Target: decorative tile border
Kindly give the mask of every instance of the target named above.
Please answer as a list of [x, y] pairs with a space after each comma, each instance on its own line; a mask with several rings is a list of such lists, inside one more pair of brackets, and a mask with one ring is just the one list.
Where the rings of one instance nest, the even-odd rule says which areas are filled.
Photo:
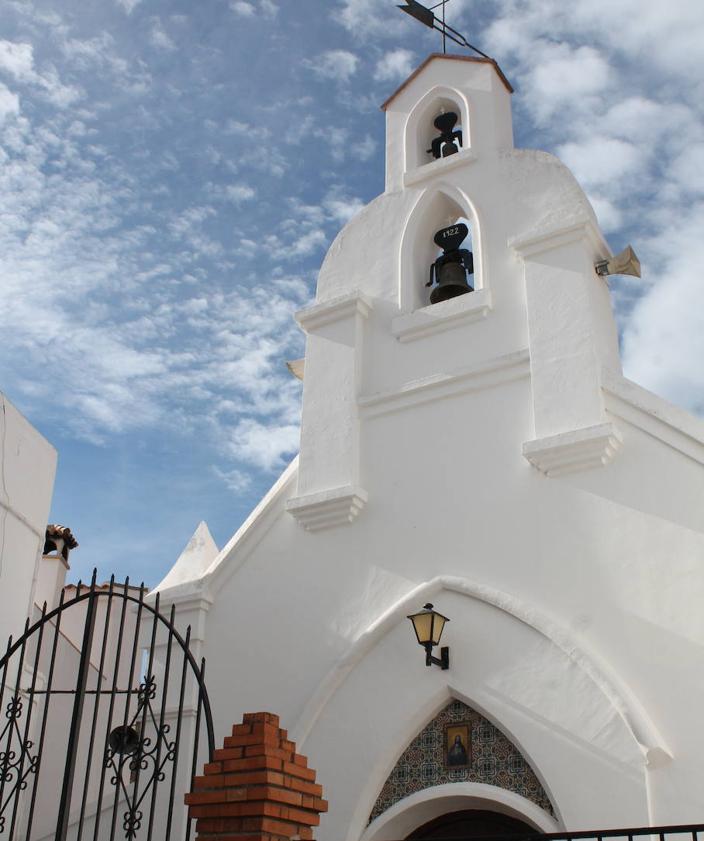
[[[554, 816], [552, 804], [532, 769], [515, 745], [496, 727], [479, 713], [459, 701], [452, 701], [416, 736], [403, 753], [386, 781], [370, 815], [370, 822], [404, 797], [426, 788], [447, 783], [468, 781], [489, 784], [514, 792], [530, 800]], [[469, 723], [471, 735], [470, 739], [471, 763], [468, 767], [450, 768], [445, 763], [447, 726]]]

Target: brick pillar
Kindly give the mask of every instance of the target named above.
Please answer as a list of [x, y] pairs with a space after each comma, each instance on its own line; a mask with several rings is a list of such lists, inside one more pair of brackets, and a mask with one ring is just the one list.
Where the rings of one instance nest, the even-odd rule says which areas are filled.
[[287, 738], [287, 731], [279, 728], [279, 717], [269, 713], [244, 714], [243, 723], [233, 726], [232, 737], [225, 737], [223, 749], [215, 751], [212, 763], [205, 764], [204, 775], [195, 779], [193, 791], [185, 797], [190, 817], [197, 819], [196, 829], [198, 841], [286, 841], [297, 838], [306, 841], [313, 839], [312, 827], [319, 825], [319, 813], [327, 811], [327, 802], [322, 799], [322, 786], [315, 784], [316, 772], [308, 768], [306, 758], [297, 754], [295, 744]]

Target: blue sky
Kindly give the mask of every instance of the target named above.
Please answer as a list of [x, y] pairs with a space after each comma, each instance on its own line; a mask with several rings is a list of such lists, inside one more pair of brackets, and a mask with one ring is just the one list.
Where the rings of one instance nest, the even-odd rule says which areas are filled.
[[[302, 355], [304, 343], [291, 315], [314, 296], [316, 272], [335, 233], [361, 206], [383, 190], [384, 120], [378, 106], [428, 53], [438, 48], [440, 38], [396, 10], [394, 0], [81, 0], [0, 0], [0, 388], [60, 451], [52, 519], [71, 526], [82, 546], [72, 555], [74, 577], [98, 570], [157, 584], [203, 518], [220, 546], [226, 542], [297, 449], [301, 386], [288, 373], [284, 362]], [[587, 191], [613, 248], [632, 242], [643, 262], [643, 280], [619, 279], [613, 283], [626, 375], [681, 406], [704, 414], [704, 11], [700, 0], [572, 0], [450, 0], [447, 20], [498, 61], [514, 85], [515, 145], [550, 150], [566, 161]]]

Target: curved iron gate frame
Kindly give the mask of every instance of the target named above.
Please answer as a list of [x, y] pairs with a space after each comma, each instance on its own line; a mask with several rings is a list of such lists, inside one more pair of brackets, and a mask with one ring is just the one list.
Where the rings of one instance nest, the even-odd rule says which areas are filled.
[[[22, 635], [14, 644], [10, 636], [5, 654], [0, 659], [0, 707], [2, 711], [10, 660], [19, 651], [19, 658], [13, 695], [4, 711], [8, 723], [0, 729], [0, 836], [4, 833], [7, 818], [6, 811], [12, 802], [10, 840], [14, 835], [21, 792], [28, 788], [30, 774], [35, 775], [28, 815], [27, 838], [31, 836], [43, 750], [63, 611], [87, 601], [87, 607], [75, 690], [54, 690], [74, 696], [66, 760], [59, 805], [55, 841], [64, 841], [68, 831], [81, 723], [86, 694], [95, 694], [85, 779], [90, 777], [100, 698], [104, 694], [110, 695], [98, 803], [102, 803], [106, 772], [111, 765], [115, 773], [110, 782], [116, 787], [110, 838], [114, 839], [117, 807], [121, 787], [129, 805], [123, 825], [127, 838], [134, 838], [141, 825], [143, 814], [139, 808], [150, 789], [152, 793], [147, 839], [152, 837], [157, 784], [164, 779], [163, 768], [169, 756], [174, 762], [171, 782], [169, 815], [165, 838], [169, 839], [173, 806], [186, 681], [189, 666], [198, 686], [191, 779], [196, 775], [201, 715], [205, 716], [208, 757], [211, 762], [215, 747], [211, 708], [204, 680], [205, 657], [199, 666], [190, 650], [190, 624], [184, 638], [174, 626], [175, 607], [172, 603], [168, 620], [159, 611], [160, 596], [157, 592], [154, 607], [145, 602], [145, 583], [140, 584], [138, 598], [129, 592], [129, 579], [117, 586], [112, 575], [107, 590], [96, 588], [97, 570], [94, 570], [89, 588], [84, 593], [82, 581], [77, 582], [75, 598], [67, 600], [63, 589], [57, 607], [48, 612], [45, 601], [39, 619], [31, 625], [28, 617]], [[148, 712], [154, 717], [150, 702], [155, 696], [155, 684], [152, 672], [157, 631], [160, 622], [168, 631], [163, 692], [157, 730], [157, 743], [150, 751], [151, 739], [143, 737], [134, 753], [122, 753], [108, 744], [116, 695], [126, 695], [122, 732], [142, 714], [140, 735], [144, 732]], [[89, 691], [87, 685], [99, 598], [108, 599], [98, 673], [103, 674], [113, 599], [121, 599], [120, 622], [111, 689]], [[169, 743], [165, 737], [171, 725], [164, 725], [173, 640], [184, 654], [182, 669], [175, 742]], [[117, 689], [127, 604], [138, 606], [126, 690]], [[153, 616], [148, 665], [143, 681], [135, 691], [132, 686], [144, 611]], [[45, 628], [55, 618], [54, 633], [45, 690], [36, 690], [36, 684]], [[30, 739], [34, 697], [46, 694], [36, 754], [32, 754], [33, 743]], [[21, 690], [27, 644], [36, 632], [37, 640], [30, 689]], [[148, 756], [154, 764], [152, 776], [141, 796], [137, 799], [140, 772], [148, 768]], [[131, 804], [123, 779], [123, 770], [128, 763], [133, 776], [135, 799]], [[85, 816], [88, 785], [83, 786], [78, 831], [80, 839]], [[24, 705], [24, 695], [29, 705], [22, 735], [19, 724]], [[138, 701], [137, 710], [130, 719], [130, 699], [136, 693]], [[12, 749], [13, 734], [19, 738], [19, 757]], [[94, 838], [98, 836], [100, 811], [98, 808]], [[168, 753], [161, 763], [161, 751], [165, 745]], [[6, 784], [14, 781], [9, 793], [5, 794]], [[191, 821], [187, 821], [187, 840], [190, 836]]]

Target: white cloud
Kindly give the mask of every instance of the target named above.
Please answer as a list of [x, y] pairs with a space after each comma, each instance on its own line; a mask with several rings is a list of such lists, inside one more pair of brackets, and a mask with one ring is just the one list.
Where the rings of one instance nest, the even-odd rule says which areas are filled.
[[216, 466], [212, 468], [215, 475], [224, 483], [228, 490], [233, 493], [238, 494], [248, 489], [251, 484], [251, 476], [241, 470], [235, 468], [228, 470], [223, 470]]
[[378, 81], [400, 81], [409, 76], [413, 69], [414, 55], [410, 50], [404, 49], [397, 49], [387, 53], [378, 61], [374, 74], [374, 78]]
[[341, 24], [354, 36], [359, 38], [378, 37], [395, 38], [403, 31], [401, 26], [404, 22], [400, 13], [393, 9], [386, 0], [343, 0], [342, 8], [333, 12], [333, 17]]
[[245, 17], [254, 17], [256, 12], [254, 5], [250, 2], [245, 2], [245, 0], [236, 0], [235, 2], [231, 2], [230, 7], [236, 14]]
[[300, 236], [293, 244], [290, 253], [294, 256], [300, 257], [309, 255], [320, 249], [327, 241], [327, 237], [324, 231], [320, 229], [314, 229]]
[[62, 84], [55, 68], [49, 65], [42, 73], [37, 72], [34, 67], [33, 47], [26, 43], [17, 43], [4, 40], [0, 40], [0, 70], [12, 76], [18, 83], [37, 86], [48, 100], [59, 107], [66, 107], [76, 102], [80, 95], [79, 91], [75, 87]]
[[259, 0], [259, 3], [262, 13], [271, 18], [275, 17], [278, 13], [279, 9], [278, 5], [272, 0]]
[[150, 34], [150, 42], [158, 48], [168, 51], [172, 51], [176, 49], [176, 45], [164, 29], [162, 23], [158, 18], [152, 19], [152, 24]]
[[142, 0], [116, 0], [117, 3], [129, 16], [132, 12], [141, 1]]
[[333, 195], [329, 195], [325, 200], [323, 205], [334, 220], [340, 223], [345, 224], [364, 207], [364, 203], [358, 198], [345, 198]]
[[298, 425], [293, 424], [283, 425], [265, 425], [253, 419], [242, 419], [234, 430], [229, 448], [232, 455], [237, 459], [256, 466], [268, 471], [279, 469], [283, 466], [285, 456], [292, 456], [299, 448], [300, 431]]
[[235, 185], [228, 185], [225, 189], [226, 196], [235, 203], [239, 203], [254, 198], [256, 194], [254, 189], [246, 185], [239, 184]]
[[618, 182], [630, 178], [641, 170], [645, 164], [645, 154], [640, 147], [623, 140], [595, 135], [584, 141], [566, 143], [558, 148], [558, 155], [574, 173], [581, 185], [586, 187]]
[[643, 282], [651, 286], [634, 308], [624, 331], [624, 370], [627, 376], [676, 403], [704, 414], [704, 298], [701, 279], [704, 268], [704, 240], [700, 232], [704, 229], [704, 203], [691, 208], [686, 217], [662, 219], [663, 227], [658, 249], [664, 259], [656, 261], [657, 270], [647, 274]]
[[272, 0], [257, 0], [257, 3], [253, 0], [232, 0], [230, 7], [235, 13], [243, 17], [251, 18], [255, 17], [258, 13], [267, 18], [272, 19], [277, 16], [279, 9], [277, 3]]
[[33, 63], [33, 49], [30, 43], [16, 43], [4, 40], [0, 40], [0, 69], [13, 76], [13, 78], [19, 81], [34, 81], [35, 77]]
[[249, 123], [232, 119], [228, 119], [224, 128], [225, 133], [234, 135], [245, 136], [261, 131]]
[[352, 52], [340, 49], [326, 51], [312, 60], [307, 60], [303, 63], [310, 68], [318, 77], [334, 80], [340, 82], [348, 82], [355, 73], [359, 63], [359, 58]]
[[608, 85], [610, 76], [609, 64], [595, 48], [583, 46], [574, 48], [564, 42], [559, 44], [541, 44], [541, 59], [530, 72], [529, 77], [532, 92], [530, 101], [540, 119], [545, 120], [566, 107], [576, 110], [584, 110], [585, 100], [593, 96], [603, 94]]
[[370, 135], [366, 135], [361, 141], [351, 144], [350, 149], [352, 156], [362, 161], [366, 161], [371, 160], [375, 153], [377, 148], [377, 143]]
[[20, 110], [19, 97], [7, 88], [4, 84], [0, 82], [0, 122], [4, 121], [8, 116], [18, 114]]

